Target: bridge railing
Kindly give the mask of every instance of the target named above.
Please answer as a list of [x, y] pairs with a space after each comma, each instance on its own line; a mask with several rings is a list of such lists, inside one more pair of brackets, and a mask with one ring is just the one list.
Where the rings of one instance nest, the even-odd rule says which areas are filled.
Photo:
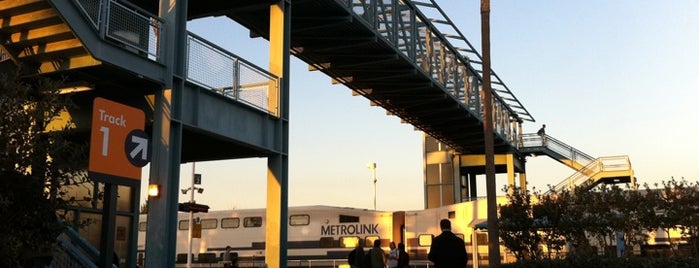
[[191, 82], [230, 98], [247, 104], [253, 107], [276, 116], [279, 114], [278, 100], [279, 88], [279, 79], [265, 70], [217, 46], [190, 32], [187, 41], [187, 59], [186, 74], [187, 80]]
[[[395, 47], [400, 52], [402, 56], [414, 63], [419, 68], [448, 94], [467, 108], [473, 116], [482, 120], [484, 108], [481, 102], [481, 64], [474, 67], [473, 63], [480, 63], [480, 56], [471, 45], [433, 1], [429, 3], [420, 1], [398, 0], [336, 0], [344, 5], [356, 15], [369, 27], [373, 29], [384, 40]], [[515, 144], [518, 128], [510, 122], [520, 122], [524, 120], [534, 121], [532, 117], [498, 77], [493, 74], [493, 123], [495, 133]], [[449, 24], [458, 34], [442, 34], [435, 24]], [[431, 18], [421, 11], [422, 7], [427, 8], [436, 8], [439, 12], [441, 18]], [[449, 40], [463, 41], [467, 48], [457, 48]], [[473, 61], [469, 59], [469, 54], [477, 59]]]
[[631, 170], [631, 164], [628, 156], [612, 156], [608, 157], [601, 157], [586, 166], [582, 169], [556, 185], [551, 189], [554, 191], [560, 191], [564, 189], [571, 189], [577, 186], [587, 183], [592, 185], [596, 183], [590, 179], [601, 179], [599, 178], [595, 178], [599, 173], [605, 172], [624, 171]]
[[[191, 33], [187, 37], [186, 79], [190, 82], [227, 97], [236, 100], [273, 115], [278, 116], [278, 93], [279, 79], [265, 70]], [[119, 43], [126, 48], [142, 55], [151, 60], [160, 61], [158, 48], [162, 33], [161, 29], [164, 23], [162, 19], [126, 1], [104, 0], [73, 0], [77, 7], [103, 39]]]
[[573, 161], [584, 167], [595, 161], [595, 158], [583, 152], [548, 135], [545, 135], [546, 139], [545, 143], [541, 136], [533, 133], [522, 134], [521, 142], [519, 145], [520, 148], [535, 147], [543, 147], [565, 158]]

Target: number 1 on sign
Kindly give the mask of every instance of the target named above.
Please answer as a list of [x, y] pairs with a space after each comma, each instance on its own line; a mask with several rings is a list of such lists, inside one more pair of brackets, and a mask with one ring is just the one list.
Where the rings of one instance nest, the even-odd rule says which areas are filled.
[[100, 130], [103, 134], [102, 154], [102, 156], [107, 156], [108, 154], [108, 148], [109, 132], [109, 128], [105, 126], [101, 126]]

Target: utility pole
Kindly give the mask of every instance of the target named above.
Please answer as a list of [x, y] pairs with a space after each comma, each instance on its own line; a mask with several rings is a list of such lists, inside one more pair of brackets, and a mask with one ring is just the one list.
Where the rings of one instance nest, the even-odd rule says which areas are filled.
[[372, 171], [373, 185], [373, 207], [375, 211], [376, 209], [376, 197], [377, 191], [376, 186], [377, 182], [376, 173], [376, 163], [374, 162], [367, 164], [367, 167]]
[[489, 26], [490, 0], [481, 0], [481, 27], [482, 35], [483, 67], [482, 88], [484, 111], [483, 118], [485, 149], [486, 192], [487, 194], [487, 217], [488, 237], [489, 245], [488, 249], [489, 261], [489, 267], [500, 267], [500, 262], [499, 232], [497, 224], [496, 183], [494, 157], [494, 140], [491, 77], [490, 46], [490, 28]]
[[[187, 268], [191, 268], [192, 266], [192, 247], [193, 225], [193, 211], [189, 210], [188, 242], [188, 247], [187, 264]], [[191, 193], [189, 202], [194, 204], [194, 200], [195, 174], [195, 166], [196, 162], [192, 162], [192, 170], [191, 185], [190, 189], [189, 189]]]

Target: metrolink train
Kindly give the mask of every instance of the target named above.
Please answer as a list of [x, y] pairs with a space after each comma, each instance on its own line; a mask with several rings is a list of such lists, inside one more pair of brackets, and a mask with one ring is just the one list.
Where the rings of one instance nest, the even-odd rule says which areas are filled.
[[[288, 214], [287, 254], [289, 267], [311, 266], [337, 267], [345, 263], [349, 253], [358, 243], [368, 250], [373, 244], [374, 240], [380, 240], [382, 248], [388, 253], [390, 242], [403, 242], [411, 258], [411, 263], [427, 263], [427, 255], [433, 236], [440, 234], [439, 221], [445, 218], [451, 220], [453, 232], [465, 240], [469, 254], [473, 254], [471, 260], [476, 259], [487, 260], [487, 233], [477, 229], [486, 219], [487, 207], [485, 198], [473, 201], [424, 210], [388, 212], [353, 208], [325, 206], [309, 206], [289, 207]], [[195, 222], [201, 225], [200, 238], [192, 238], [192, 249], [194, 263], [206, 267], [220, 261], [227, 246], [231, 246], [239, 267], [259, 267], [264, 265], [265, 251], [266, 209], [241, 209], [235, 210], [213, 211], [195, 214]], [[180, 213], [178, 219], [177, 248], [177, 266], [183, 266], [187, 262], [189, 217], [189, 213]], [[142, 215], [139, 224], [139, 254], [144, 254], [146, 223], [146, 215]], [[507, 201], [504, 197], [497, 200], [501, 205]]]

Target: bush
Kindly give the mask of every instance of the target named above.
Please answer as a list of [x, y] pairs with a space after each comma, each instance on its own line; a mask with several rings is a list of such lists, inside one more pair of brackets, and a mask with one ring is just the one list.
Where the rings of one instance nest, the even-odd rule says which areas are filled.
[[699, 267], [699, 258], [649, 258], [641, 257], [619, 258], [608, 258], [600, 256], [577, 256], [564, 259], [523, 260], [513, 263], [500, 265], [504, 268], [551, 268], [558, 267], [581, 268], [595, 267], [596, 268], [690, 268]]

